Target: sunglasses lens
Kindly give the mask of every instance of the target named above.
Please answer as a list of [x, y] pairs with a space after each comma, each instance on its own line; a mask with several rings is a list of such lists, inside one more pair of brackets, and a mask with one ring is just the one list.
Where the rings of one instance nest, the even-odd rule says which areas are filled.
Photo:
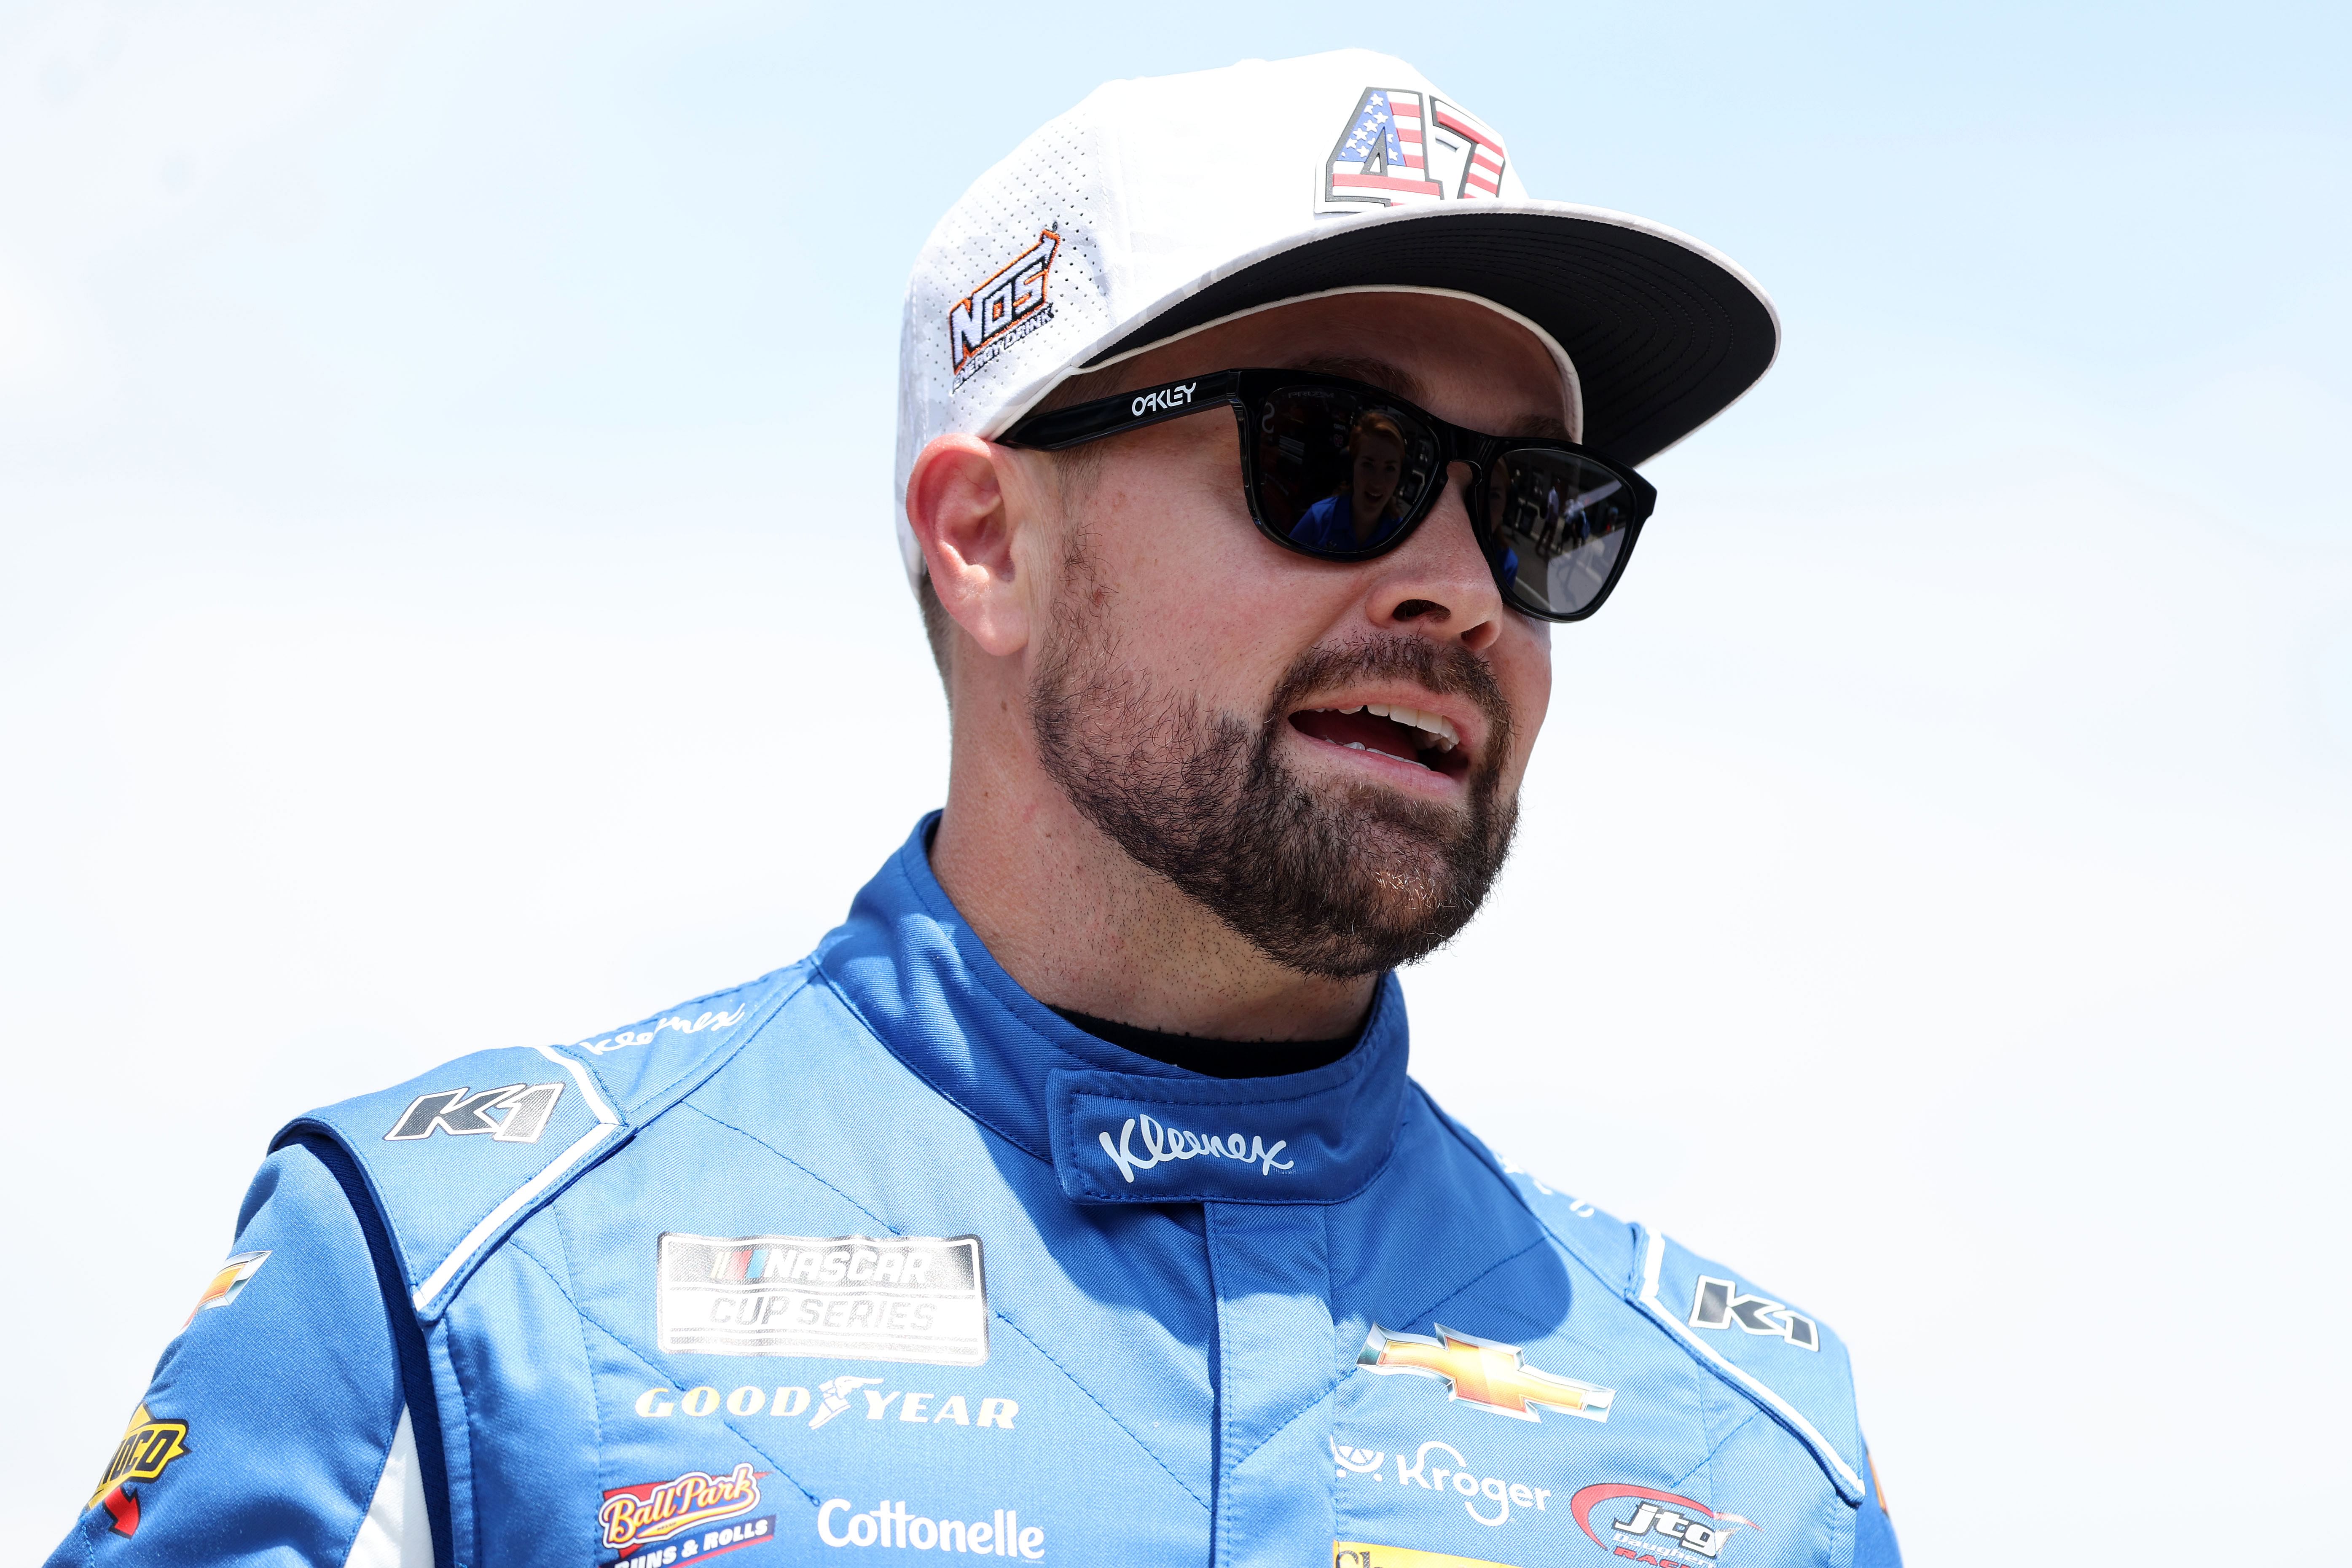
[[1528, 449], [1506, 454], [1490, 466], [1486, 510], [1492, 550], [1500, 577], [1525, 605], [1553, 616], [1570, 617], [1591, 608], [1606, 590], [1619, 566], [1638, 516], [1623, 479], [1578, 455], [1554, 450]]
[[1436, 435], [1412, 414], [1350, 388], [1304, 386], [1276, 390], [1257, 403], [1252, 434], [1257, 508], [1263, 522], [1287, 542], [1308, 554], [1342, 559], [1375, 553], [1391, 544], [1444, 473]]

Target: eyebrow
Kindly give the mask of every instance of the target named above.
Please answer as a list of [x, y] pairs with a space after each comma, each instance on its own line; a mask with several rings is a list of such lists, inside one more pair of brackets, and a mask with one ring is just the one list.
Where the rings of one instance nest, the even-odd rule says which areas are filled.
[[[1307, 358], [1292, 368], [1348, 378], [1378, 385], [1416, 404], [1425, 405], [1429, 400], [1426, 384], [1410, 371], [1381, 359], [1360, 356], [1325, 355]], [[1494, 433], [1514, 438], [1572, 440], [1567, 423], [1553, 415], [1534, 415], [1512, 422], [1514, 428]]]
[[1428, 401], [1427, 386], [1417, 375], [1389, 362], [1372, 357], [1337, 355], [1320, 355], [1303, 360], [1295, 368], [1318, 374], [1335, 375], [1375, 384], [1417, 404]]
[[1515, 422], [1520, 428], [1502, 433], [1514, 437], [1530, 437], [1559, 440], [1566, 443], [1574, 439], [1567, 423], [1554, 416], [1535, 416]]

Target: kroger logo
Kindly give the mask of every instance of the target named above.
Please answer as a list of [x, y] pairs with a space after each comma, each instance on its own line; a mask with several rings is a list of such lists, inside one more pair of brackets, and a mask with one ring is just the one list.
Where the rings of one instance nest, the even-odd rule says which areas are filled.
[[[1427, 1492], [1458, 1495], [1468, 1516], [1483, 1525], [1498, 1528], [1511, 1519], [1514, 1510], [1547, 1511], [1550, 1489], [1497, 1477], [1475, 1474], [1461, 1452], [1441, 1440], [1422, 1442], [1410, 1463], [1402, 1450], [1393, 1455], [1396, 1484]], [[1357, 1477], [1377, 1481], [1385, 1479], [1383, 1462], [1391, 1457], [1383, 1451], [1354, 1448], [1336, 1444], [1331, 1444], [1339, 1478]], [[1433, 1462], [1440, 1454], [1454, 1462], [1451, 1468]]]

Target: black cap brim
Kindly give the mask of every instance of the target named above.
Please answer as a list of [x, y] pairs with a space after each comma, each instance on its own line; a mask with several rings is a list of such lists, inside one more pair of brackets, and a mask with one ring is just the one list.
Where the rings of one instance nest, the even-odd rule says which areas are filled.
[[1543, 203], [1495, 207], [1448, 202], [1340, 224], [1213, 279], [1142, 322], [1087, 361], [1087, 369], [1235, 315], [1282, 301], [1349, 288], [1432, 289], [1475, 295], [1524, 317], [1549, 333], [1575, 364], [1583, 406], [1582, 445], [1635, 465], [1676, 443], [1744, 394], [1773, 362], [1780, 338], [1769, 298], [1737, 268], [1694, 240], [1621, 215]]

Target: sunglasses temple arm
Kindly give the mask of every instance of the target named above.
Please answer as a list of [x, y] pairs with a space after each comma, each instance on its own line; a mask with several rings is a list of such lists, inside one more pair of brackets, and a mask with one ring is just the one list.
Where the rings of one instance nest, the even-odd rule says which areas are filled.
[[1218, 405], [1237, 405], [1240, 402], [1238, 374], [1227, 371], [1106, 398], [1022, 419], [996, 441], [1002, 445], [1045, 451], [1058, 451], [1093, 440], [1184, 416]]

